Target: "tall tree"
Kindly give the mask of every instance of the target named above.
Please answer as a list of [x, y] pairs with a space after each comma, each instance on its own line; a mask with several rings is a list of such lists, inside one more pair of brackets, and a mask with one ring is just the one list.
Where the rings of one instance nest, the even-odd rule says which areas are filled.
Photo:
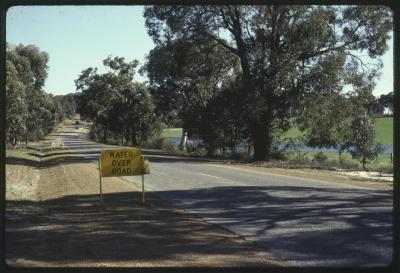
[[339, 151], [339, 156], [349, 145], [349, 140], [352, 136], [352, 130], [351, 126], [352, 122], [352, 105], [350, 99], [343, 95], [337, 94], [330, 96], [318, 94], [312, 94], [306, 98], [301, 112], [297, 119], [297, 124], [299, 124], [299, 128], [304, 132], [307, 146], [322, 148], [337, 148]]
[[375, 132], [375, 128], [373, 120], [368, 115], [367, 110], [360, 105], [356, 97], [353, 100], [353, 111], [351, 127], [352, 127], [350, 140], [348, 140], [350, 153], [354, 159], [359, 159], [362, 164], [364, 172], [366, 169], [366, 164], [368, 161], [376, 159], [379, 153], [382, 153], [384, 148], [382, 144], [375, 141], [376, 136]]
[[366, 51], [371, 58], [377, 58], [387, 50], [386, 42], [389, 38], [389, 31], [392, 27], [392, 15], [389, 9], [380, 6], [279, 6], [152, 6], [145, 9], [146, 26], [149, 34], [158, 45], [164, 45], [173, 39], [183, 39], [195, 42], [197, 38], [207, 36], [239, 58], [241, 69], [241, 91], [243, 98], [243, 103], [247, 105], [243, 114], [247, 120], [249, 131], [254, 147], [254, 160], [262, 160], [269, 157], [275, 128], [283, 127], [289, 118], [287, 109], [306, 94], [324, 91], [337, 92], [341, 86], [360, 80], [360, 74], [369, 74], [369, 78], [376, 76], [376, 70], [372, 69], [366, 72], [361, 60], [354, 52], [359, 51]]
[[154, 112], [154, 105], [149, 88], [144, 84], [137, 83], [133, 81], [135, 72], [138, 62], [135, 60], [127, 63], [123, 57], [108, 57], [102, 62], [110, 71], [103, 74], [98, 74], [96, 68], [89, 68], [84, 70], [75, 82], [78, 92], [76, 95], [77, 111], [81, 116], [94, 120], [95, 126], [103, 131], [103, 142], [107, 142], [107, 135], [109, 131], [113, 131], [113, 134], [118, 133], [121, 137], [125, 137], [127, 143], [129, 139], [134, 147], [139, 145], [158, 129], [158, 119]]
[[[21, 44], [17, 46], [7, 44], [6, 51], [6, 69], [8, 73], [6, 80], [7, 90], [7, 105], [14, 105], [7, 114], [8, 130], [8, 132], [17, 132], [12, 128], [19, 124], [24, 123], [24, 126], [19, 125], [18, 135], [18, 139], [24, 138], [26, 143], [30, 140], [36, 140], [45, 134], [51, 131], [55, 124], [54, 116], [56, 116], [56, 110], [53, 98], [51, 97], [42, 90], [47, 74], [48, 53], [42, 51], [37, 47], [33, 45], [29, 45], [25, 46]], [[16, 123], [14, 118], [18, 118], [18, 123]], [[14, 136], [12, 142], [15, 143], [15, 138]], [[16, 113], [20, 111], [20, 115]], [[26, 113], [30, 113], [28, 117]]]
[[26, 120], [28, 116], [27, 106], [25, 99], [25, 89], [23, 84], [18, 77], [18, 73], [14, 65], [10, 60], [6, 60], [6, 130], [7, 142], [11, 143], [12, 146], [15, 147], [18, 141], [25, 135], [26, 129]]
[[141, 71], [146, 72], [151, 84], [155, 87], [153, 90], [153, 94], [157, 108], [157, 114], [162, 115], [167, 118], [166, 122], [168, 123], [168, 117], [173, 119], [176, 113], [182, 122], [184, 131], [188, 131], [192, 134], [197, 129], [193, 127], [193, 119], [198, 119], [202, 108], [203, 110], [209, 101], [219, 92], [221, 84], [227, 76], [231, 74], [232, 63], [237, 62], [236, 57], [214, 41], [206, 37], [199, 37], [195, 42], [182, 39], [170, 40], [166, 44], [160, 45], [151, 50], [148, 57], [147, 62]]
[[392, 112], [393, 112], [394, 102], [394, 93], [392, 92], [387, 93], [389, 94], [382, 94], [379, 98], [378, 100], [383, 107], [387, 108]]

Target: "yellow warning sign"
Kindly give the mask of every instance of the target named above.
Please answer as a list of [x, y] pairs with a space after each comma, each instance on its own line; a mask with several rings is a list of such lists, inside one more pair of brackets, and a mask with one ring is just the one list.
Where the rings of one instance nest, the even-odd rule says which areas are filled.
[[125, 176], [142, 175], [144, 171], [144, 159], [141, 154], [141, 150], [136, 148], [130, 148], [128, 149], [104, 150], [101, 151], [100, 160], [100, 169], [102, 177]]

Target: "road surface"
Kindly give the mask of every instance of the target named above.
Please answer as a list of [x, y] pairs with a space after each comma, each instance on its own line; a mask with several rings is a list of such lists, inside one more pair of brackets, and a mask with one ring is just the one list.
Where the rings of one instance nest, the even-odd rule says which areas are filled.
[[[373, 190], [353, 185], [271, 174], [250, 170], [245, 170], [209, 162], [152, 155], [145, 155], [150, 162], [151, 174], [145, 176], [145, 189], [169, 201], [191, 213], [197, 214], [209, 222], [220, 225], [261, 246], [269, 256], [284, 262], [287, 266], [304, 267], [360, 267], [388, 266], [392, 259], [392, 191]], [[77, 130], [62, 134], [65, 148], [73, 150], [84, 158], [97, 164], [99, 150], [108, 146], [100, 144], [87, 144]], [[130, 181], [141, 186], [141, 177], [125, 177]]]

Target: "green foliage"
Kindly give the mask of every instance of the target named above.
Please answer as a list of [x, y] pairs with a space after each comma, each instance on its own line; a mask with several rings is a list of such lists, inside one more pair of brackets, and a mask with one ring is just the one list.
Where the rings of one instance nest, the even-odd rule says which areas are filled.
[[393, 144], [393, 117], [377, 117], [379, 118], [374, 118], [375, 129], [376, 135], [376, 140], [377, 142], [381, 142], [383, 144]]
[[[188, 104], [196, 99], [182, 101], [180, 96], [185, 93], [180, 87], [188, 88], [203, 104], [208, 103], [215, 93], [215, 85], [208, 84], [206, 88], [194, 80], [200, 77], [206, 63], [210, 68], [208, 75], [215, 75], [218, 70], [214, 70], [213, 62], [205, 62], [207, 53], [193, 45], [217, 43], [222, 54], [235, 56], [232, 63], [226, 62], [227, 71], [234, 71], [236, 76], [240, 79], [239, 86], [235, 92], [244, 107], [239, 109], [251, 142], [254, 146], [254, 159], [263, 161], [270, 153], [273, 139], [279, 135], [283, 129], [288, 129], [288, 121], [292, 115], [288, 109], [300, 110], [303, 96], [311, 94], [338, 94], [344, 85], [352, 85], [358, 93], [366, 86], [373, 84], [373, 80], [378, 76], [379, 64], [366, 67], [353, 52], [367, 52], [371, 58], [377, 58], [385, 52], [392, 24], [392, 15], [389, 9], [382, 6], [253, 6], [248, 5], [226, 6], [146, 6], [144, 14], [148, 31], [159, 48], [168, 48], [178, 40], [178, 44], [155, 58], [161, 65], [148, 66], [147, 71], [158, 71], [158, 74], [151, 72], [154, 77], [160, 79], [159, 84], [171, 87], [164, 89], [168, 104], [180, 109], [190, 109], [189, 113], [181, 111], [187, 115], [199, 119], [196, 113], [201, 113], [203, 108], [201, 104]], [[198, 49], [194, 58], [184, 54], [187, 48]], [[213, 146], [218, 134], [213, 136], [207, 132], [210, 137], [209, 146]], [[329, 146], [339, 142], [338, 138], [334, 137], [329, 140]], [[208, 76], [212, 84], [215, 78]], [[177, 77], [181, 80], [175, 87]], [[171, 90], [174, 96], [167, 95]], [[201, 65], [195, 60], [201, 60]]]
[[367, 115], [365, 112], [357, 112], [352, 122], [352, 139], [348, 141], [352, 147], [350, 151], [352, 158], [359, 159], [363, 166], [363, 170], [366, 170], [365, 166], [368, 161], [373, 160], [377, 158], [378, 154], [383, 152], [383, 145], [380, 143], [375, 143], [375, 135], [374, 126], [371, 119]]
[[359, 168], [359, 164], [358, 162], [353, 160], [350, 158], [345, 157], [341, 156], [340, 158], [339, 156], [339, 166], [344, 169], [357, 169]]
[[13, 63], [9, 59], [6, 62], [6, 105], [7, 103], [6, 112], [6, 130], [7, 142], [14, 146], [17, 144], [18, 139], [26, 133], [26, 123], [28, 115], [28, 110], [26, 105], [25, 90], [23, 84], [18, 77], [18, 73]]
[[71, 93], [64, 95], [58, 95], [53, 98], [56, 100], [58, 110], [57, 113], [59, 113], [61, 120], [65, 119], [66, 118], [70, 118], [74, 115], [76, 114], [75, 94]]
[[313, 160], [314, 162], [321, 163], [325, 163], [327, 161], [328, 157], [322, 152], [319, 152], [315, 154]]
[[134, 82], [133, 79], [138, 62], [135, 60], [131, 62], [125, 62], [124, 58], [118, 57], [113, 58], [109, 57], [102, 62], [110, 71], [103, 74], [97, 74], [97, 68], [88, 68], [84, 70], [75, 82], [78, 92], [75, 97], [77, 112], [84, 118], [90, 118], [95, 122], [91, 136], [106, 143], [108, 137], [120, 142], [125, 141], [126, 146], [129, 142], [134, 146], [140, 145], [144, 142], [152, 135], [160, 131], [160, 124], [158, 116], [155, 113], [155, 107], [150, 87], [142, 83]]
[[329, 148], [330, 147], [339, 148], [341, 151], [345, 149], [351, 133], [351, 114], [352, 106], [350, 100], [339, 94], [312, 94], [305, 98], [304, 109], [299, 116], [297, 120], [300, 130], [304, 131], [304, 136], [308, 146], [321, 148], [325, 147]]
[[[157, 106], [156, 111], [156, 115], [163, 115], [165, 123], [171, 124], [172, 120], [180, 120], [185, 131], [192, 135], [199, 135], [201, 130], [201, 135], [210, 135], [204, 131], [204, 127], [200, 128], [206, 114], [212, 115], [213, 107], [208, 105], [219, 95], [220, 91], [219, 85], [228, 75], [232, 64], [236, 61], [235, 56], [226, 51], [219, 44], [207, 37], [199, 37], [194, 41], [182, 39], [169, 40], [164, 44], [160, 44], [151, 51], [148, 57], [148, 60], [142, 70], [142, 74], [146, 72], [151, 82], [155, 87], [153, 94], [155, 102]], [[207, 137], [207, 142], [216, 142], [213, 137]]]
[[38, 140], [45, 134], [51, 132], [55, 125], [65, 117], [63, 108], [65, 106], [52, 96], [42, 91], [47, 75], [47, 70], [48, 54], [39, 50], [36, 46], [30, 45], [25, 46], [21, 44], [15, 47], [7, 43], [6, 50], [6, 139], [9, 144], [16, 146], [18, 142], [25, 141], [25, 142]]
[[392, 92], [387, 93], [389, 94], [382, 94], [379, 98], [378, 100], [381, 105], [388, 108], [393, 112], [394, 108], [394, 93]]
[[310, 159], [308, 158], [306, 153], [297, 152], [290, 156], [288, 160], [289, 166], [294, 167], [309, 167], [310, 165]]
[[182, 135], [182, 128], [166, 128], [168, 129], [164, 129], [161, 134], [162, 137], [167, 137], [165, 138], [171, 137], [180, 138]]

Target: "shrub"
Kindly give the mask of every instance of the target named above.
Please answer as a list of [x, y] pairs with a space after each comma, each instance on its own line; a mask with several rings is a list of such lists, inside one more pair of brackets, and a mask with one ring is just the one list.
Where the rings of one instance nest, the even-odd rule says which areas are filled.
[[179, 150], [177, 146], [171, 141], [167, 139], [163, 139], [160, 143], [161, 147], [159, 147], [163, 150], [174, 154], [178, 152]]
[[326, 155], [322, 152], [319, 152], [315, 154], [312, 161], [314, 162], [321, 163], [319, 164], [324, 163], [328, 160], [326, 159], [328, 159]]
[[163, 145], [165, 141], [165, 139], [161, 137], [151, 137], [153, 138], [149, 138], [146, 142], [145, 141], [142, 145], [143, 148], [154, 149], [162, 149]]
[[288, 160], [290, 165], [297, 166], [305, 167], [305, 166], [309, 167], [310, 165], [310, 160], [307, 158], [306, 153], [302, 153], [298, 152], [300, 153], [296, 153], [293, 157]]
[[377, 171], [381, 172], [382, 173], [393, 174], [393, 165], [382, 165], [378, 167]]
[[360, 168], [360, 164], [356, 161], [349, 159], [346, 158], [342, 156], [342, 157], [339, 158], [339, 163], [341, 168], [348, 169], [358, 169]]
[[271, 151], [271, 157], [272, 159], [284, 161], [287, 160], [287, 157], [284, 152], [277, 151], [273, 151], [272, 153]]

